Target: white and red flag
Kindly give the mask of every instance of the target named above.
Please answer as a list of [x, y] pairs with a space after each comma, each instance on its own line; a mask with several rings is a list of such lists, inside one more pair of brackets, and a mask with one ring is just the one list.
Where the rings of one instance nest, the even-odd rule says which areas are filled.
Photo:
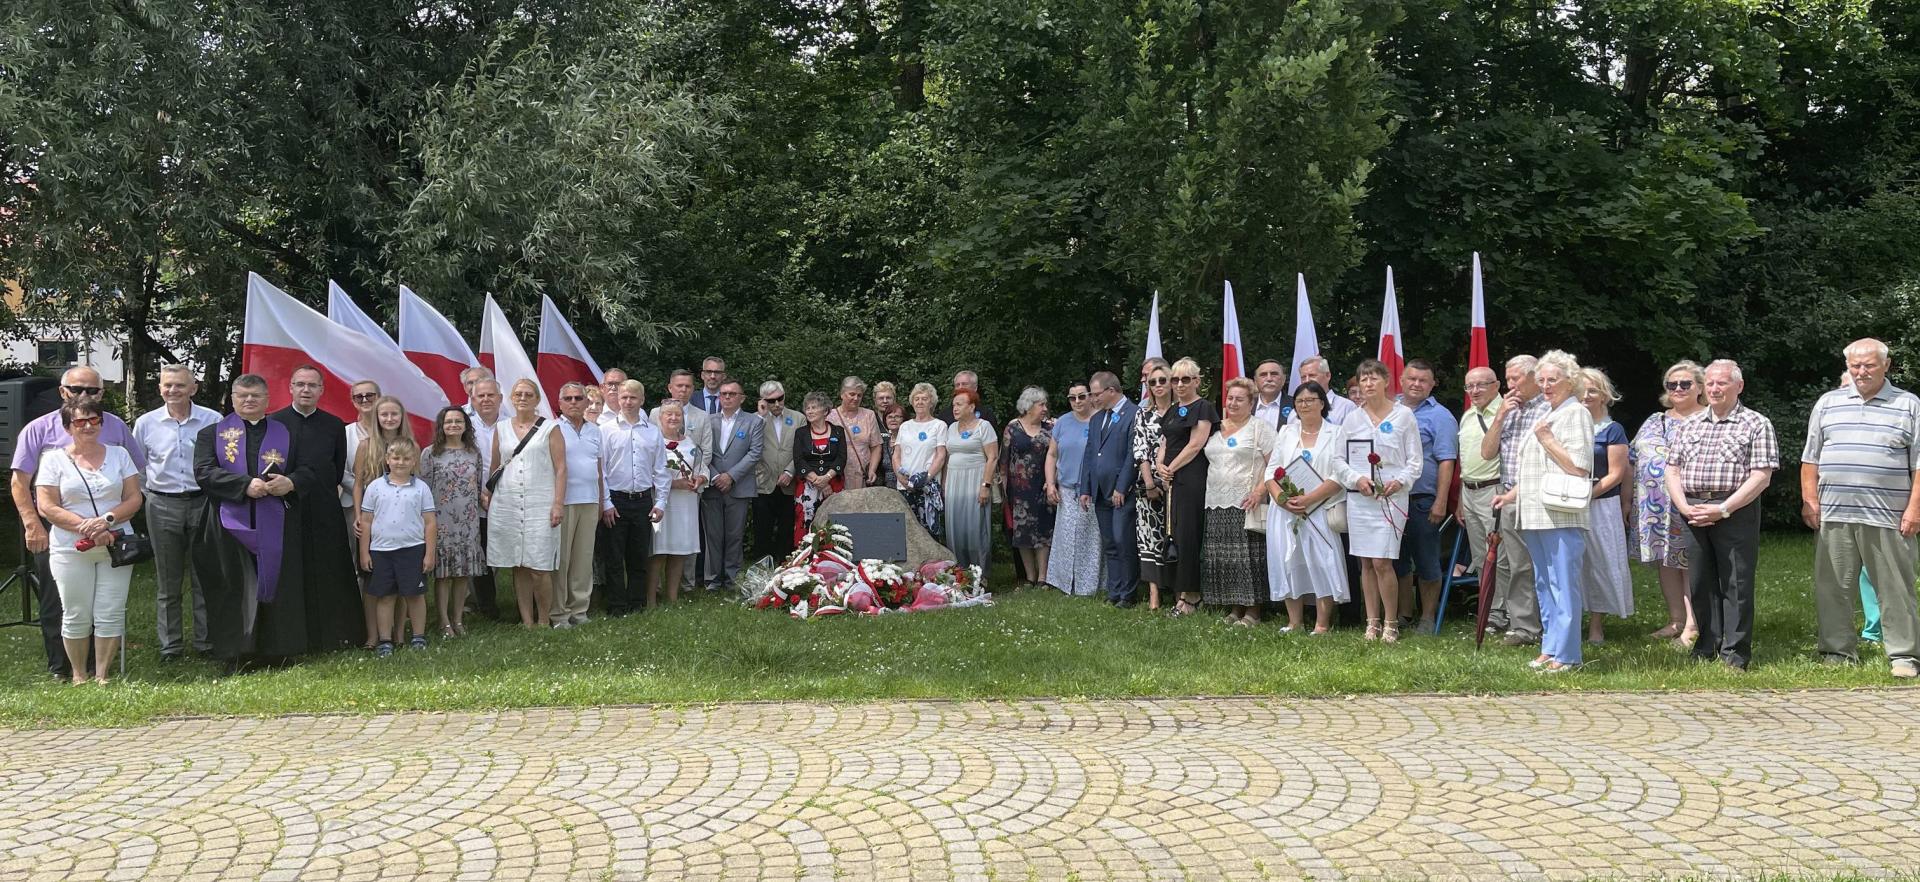
[[1405, 363], [1402, 345], [1402, 335], [1392, 270], [1390, 265], [1387, 269], [1385, 295], [1382, 314], [1377, 358], [1385, 364], [1389, 374], [1391, 395], [1400, 394], [1400, 378]]
[[1245, 375], [1240, 331], [1231, 283], [1224, 282], [1223, 311], [1222, 370], [1220, 383], [1222, 390], [1227, 382]]
[[[1158, 305], [1158, 294], [1156, 290], [1153, 295], [1143, 361], [1154, 358], [1164, 358], [1161, 335]], [[1147, 401], [1148, 389], [1143, 381], [1141, 388], [1140, 401]]]
[[328, 280], [328, 293], [327, 316], [331, 321], [364, 334], [371, 340], [398, 354], [400, 348], [379, 323], [366, 314], [336, 282]]
[[477, 357], [453, 324], [432, 306], [405, 285], [399, 287], [399, 307], [398, 316], [399, 346], [405, 356], [442, 389], [450, 401], [465, 403], [468, 397], [460, 377], [461, 373], [479, 363]]
[[1293, 353], [1288, 387], [1289, 393], [1295, 391], [1304, 380], [1299, 369], [1306, 360], [1319, 354], [1319, 348], [1304, 275], [1297, 273], [1296, 327]]
[[350, 384], [367, 379], [379, 384], [383, 394], [398, 398], [407, 409], [416, 437], [430, 437], [434, 418], [449, 402], [438, 386], [409, 362], [364, 333], [331, 321], [254, 273], [249, 273], [243, 336], [242, 372], [262, 375], [268, 381], [270, 409], [284, 408], [291, 402], [290, 383], [292, 372], [302, 365], [312, 365], [323, 373], [325, 386], [319, 407], [351, 423], [358, 417], [350, 397]]
[[[539, 386], [539, 378], [522, 344], [494, 298], [489, 294], [485, 300], [478, 357], [481, 364], [493, 372], [509, 405], [512, 387], [520, 379], [527, 379]], [[537, 413], [550, 419], [555, 413], [544, 391], [538, 397]]]
[[603, 372], [550, 297], [543, 295], [541, 320], [538, 340], [536, 369], [539, 379], [550, 398], [550, 403], [558, 410], [558, 389], [567, 382], [579, 382], [589, 387], [599, 385]]
[[[1471, 318], [1468, 361], [1467, 370], [1482, 367], [1491, 367], [1484, 304], [1482, 271], [1478, 252], [1474, 252], [1472, 258], [1471, 295]], [[1470, 395], [1462, 407], [1471, 407]]]

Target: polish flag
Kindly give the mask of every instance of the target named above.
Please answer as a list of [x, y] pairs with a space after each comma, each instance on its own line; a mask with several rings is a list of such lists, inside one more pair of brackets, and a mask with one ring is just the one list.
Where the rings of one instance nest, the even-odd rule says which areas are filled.
[[1221, 378], [1221, 389], [1226, 382], [1245, 376], [1240, 332], [1234, 300], [1232, 287], [1230, 281], [1224, 283], [1223, 313], [1223, 364]]
[[580, 382], [591, 388], [600, 383], [603, 372], [549, 296], [543, 295], [541, 320], [537, 348], [538, 353], [536, 367], [539, 379], [557, 411], [558, 405], [557, 395], [561, 386], [569, 382]]
[[[1143, 361], [1154, 358], [1164, 358], [1162, 346], [1158, 305], [1158, 294], [1156, 290], [1153, 295], [1144, 357]], [[1143, 381], [1141, 388], [1141, 401], [1147, 401], [1148, 392], [1147, 387]]]
[[362, 310], [358, 306], [344, 290], [333, 281], [328, 280], [328, 295], [327, 318], [336, 323], [364, 334], [371, 340], [384, 346], [396, 354], [402, 350], [380, 325]]
[[1385, 364], [1389, 373], [1391, 394], [1396, 395], [1400, 394], [1400, 379], [1404, 364], [1401, 328], [1391, 266], [1387, 268], [1386, 289], [1380, 328], [1378, 359]]
[[[539, 378], [530, 359], [509, 322], [490, 293], [485, 300], [478, 356], [480, 364], [493, 372], [510, 406], [511, 387], [521, 378], [529, 379], [539, 386]], [[555, 413], [543, 391], [538, 397], [537, 412], [540, 416], [551, 418]]]
[[426, 301], [402, 284], [399, 288], [399, 345], [407, 358], [438, 384], [451, 401], [465, 403], [467, 395], [460, 378], [462, 372], [479, 363], [472, 350], [453, 324]]
[[1290, 368], [1289, 393], [1295, 391], [1304, 380], [1301, 374], [1300, 367], [1305, 361], [1319, 354], [1319, 348], [1305, 280], [1303, 274], [1297, 274], [1296, 327], [1293, 356]]
[[242, 372], [262, 375], [268, 381], [270, 410], [289, 406], [291, 373], [303, 364], [311, 364], [323, 373], [325, 386], [319, 407], [350, 423], [358, 418], [350, 397], [351, 384], [367, 379], [379, 384], [383, 394], [401, 399], [417, 437], [431, 437], [434, 416], [449, 403], [442, 391], [415, 366], [386, 348], [391, 342], [382, 343], [357, 330], [326, 320], [323, 316], [254, 273], [249, 273], [243, 336]]
[[[1491, 368], [1484, 305], [1482, 273], [1479, 254], [1475, 251], [1472, 256], [1471, 301], [1471, 319], [1468, 370], [1481, 367]], [[1470, 396], [1462, 406], [1471, 407]]]

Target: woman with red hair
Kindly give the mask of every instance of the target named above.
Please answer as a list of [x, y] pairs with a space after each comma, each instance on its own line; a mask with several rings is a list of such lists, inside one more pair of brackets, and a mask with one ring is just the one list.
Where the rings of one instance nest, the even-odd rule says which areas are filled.
[[953, 393], [951, 400], [953, 420], [947, 431], [946, 496], [946, 539], [958, 565], [978, 565], [983, 573], [991, 568], [991, 506], [992, 480], [998, 460], [998, 440], [992, 425], [978, 416], [978, 392], [962, 388]]

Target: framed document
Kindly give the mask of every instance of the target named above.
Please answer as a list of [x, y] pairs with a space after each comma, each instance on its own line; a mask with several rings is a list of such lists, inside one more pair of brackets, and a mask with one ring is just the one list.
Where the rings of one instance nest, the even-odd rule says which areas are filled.
[[[1305, 458], [1297, 456], [1285, 466], [1286, 475], [1300, 490], [1303, 496], [1313, 492], [1329, 479], [1324, 478]], [[1336, 493], [1309, 507], [1306, 511], [1308, 515], [1343, 498], [1343, 493]]]
[[1370, 439], [1358, 439], [1348, 438], [1346, 442], [1346, 460], [1353, 469], [1365, 475], [1371, 476], [1371, 467], [1368, 460], [1370, 455], [1374, 454], [1374, 442]]

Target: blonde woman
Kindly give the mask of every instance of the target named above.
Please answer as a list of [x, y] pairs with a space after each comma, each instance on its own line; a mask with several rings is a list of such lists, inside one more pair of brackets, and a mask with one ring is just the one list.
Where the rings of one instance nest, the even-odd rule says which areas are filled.
[[1137, 550], [1140, 562], [1140, 579], [1148, 586], [1148, 611], [1157, 611], [1160, 607], [1160, 590], [1165, 581], [1163, 562], [1170, 539], [1166, 529], [1167, 489], [1156, 473], [1163, 441], [1161, 420], [1172, 408], [1170, 367], [1164, 359], [1152, 358], [1143, 365], [1143, 396], [1132, 439], [1134, 457], [1140, 471], [1135, 497]]
[[1587, 478], [1593, 471], [1593, 419], [1580, 401], [1585, 379], [1575, 358], [1557, 349], [1540, 357], [1535, 375], [1549, 408], [1520, 443], [1518, 482], [1495, 500], [1495, 507], [1517, 517], [1517, 527], [1531, 557], [1542, 624], [1542, 652], [1529, 666], [1548, 673], [1562, 673], [1583, 663], [1580, 629], [1583, 607], [1582, 574], [1589, 509], [1567, 510], [1547, 506], [1546, 487], [1551, 473]]
[[857, 376], [847, 376], [843, 380], [839, 393], [840, 403], [827, 414], [827, 422], [843, 428], [847, 436], [847, 461], [844, 476], [844, 488], [850, 490], [866, 487], [877, 482], [883, 442], [881, 425], [876, 412], [861, 405], [867, 390], [866, 382]]
[[557, 570], [560, 528], [564, 512], [562, 490], [567, 484], [567, 462], [564, 436], [555, 430], [557, 424], [537, 415], [540, 393], [533, 381], [523, 378], [515, 382], [508, 398], [513, 412], [495, 426], [490, 460], [498, 477], [482, 494], [482, 507], [487, 509], [487, 559], [489, 567], [513, 570], [513, 583], [523, 626], [530, 629], [548, 626], [553, 574]]
[[[399, 440], [415, 441], [404, 405], [397, 397], [379, 396], [363, 416], [370, 424], [363, 432], [358, 444], [350, 454], [348, 472], [352, 479], [350, 512], [360, 512], [366, 484], [386, 473], [387, 447]], [[378, 600], [366, 591], [366, 579], [364, 575], [360, 578], [366, 639], [363, 649], [374, 650], [382, 639], [396, 642], [392, 636], [380, 637], [377, 625]], [[363, 526], [357, 515], [352, 526], [352, 540], [358, 544]], [[417, 628], [424, 628], [426, 623], [415, 623]]]
[[1161, 421], [1162, 445], [1154, 477], [1171, 491], [1167, 511], [1171, 559], [1162, 561], [1163, 576], [1178, 593], [1178, 601], [1170, 616], [1183, 616], [1196, 612], [1202, 599], [1205, 574], [1206, 499], [1208, 462], [1203, 450], [1220, 423], [1220, 415], [1212, 402], [1200, 397], [1201, 371], [1196, 361], [1184, 357], [1172, 365], [1171, 376], [1174, 401]]
[[1594, 422], [1592, 500], [1590, 504], [1584, 559], [1583, 601], [1588, 613], [1588, 643], [1604, 643], [1603, 617], [1609, 615], [1624, 619], [1632, 617], [1634, 609], [1632, 582], [1628, 562], [1626, 520], [1622, 512], [1621, 489], [1630, 475], [1628, 441], [1624, 429], [1608, 415], [1608, 407], [1620, 399], [1606, 373], [1592, 367], [1581, 371], [1585, 387], [1581, 398]]
[[1683, 360], [1666, 369], [1660, 403], [1666, 409], [1647, 418], [1634, 438], [1630, 447], [1634, 497], [1630, 540], [1635, 560], [1657, 567], [1659, 581], [1668, 612], [1668, 624], [1650, 635], [1656, 639], [1674, 639], [1690, 647], [1698, 633], [1691, 604], [1688, 570], [1689, 532], [1684, 520], [1676, 514], [1665, 485], [1668, 452], [1678, 436], [1678, 427], [1706, 408], [1704, 369], [1692, 360]]

